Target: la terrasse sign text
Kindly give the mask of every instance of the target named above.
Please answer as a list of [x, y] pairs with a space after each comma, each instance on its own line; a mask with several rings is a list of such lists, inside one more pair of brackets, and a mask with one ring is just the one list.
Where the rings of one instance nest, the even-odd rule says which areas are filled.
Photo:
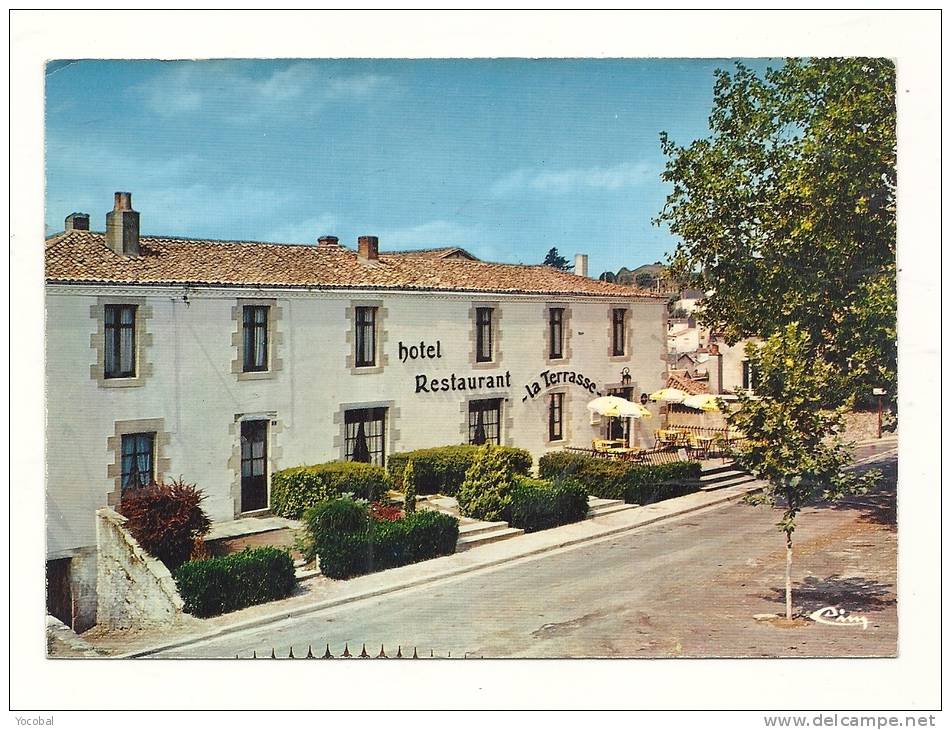
[[[415, 393], [430, 393], [454, 391], [476, 391], [484, 389], [508, 389], [512, 387], [510, 370], [506, 370], [504, 374], [484, 375], [458, 375], [454, 373], [443, 377], [435, 377], [422, 373], [415, 375]], [[573, 371], [557, 371], [545, 370], [532, 382], [525, 385], [526, 395], [521, 398], [523, 402], [533, 399], [544, 391], [557, 385], [574, 384], [595, 395], [597, 391], [596, 383], [581, 373]], [[424, 341], [411, 345], [406, 345], [401, 340], [398, 344], [398, 355], [401, 362], [405, 363], [411, 360], [442, 358], [441, 341], [437, 340], [434, 344], [428, 344]]]

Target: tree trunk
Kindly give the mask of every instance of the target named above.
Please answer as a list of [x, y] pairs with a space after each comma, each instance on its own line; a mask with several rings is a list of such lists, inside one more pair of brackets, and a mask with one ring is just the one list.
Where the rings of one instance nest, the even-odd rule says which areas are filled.
[[786, 532], [786, 564], [785, 585], [786, 607], [786, 616], [787, 620], [792, 620], [792, 590], [791, 571], [793, 550], [791, 532]]

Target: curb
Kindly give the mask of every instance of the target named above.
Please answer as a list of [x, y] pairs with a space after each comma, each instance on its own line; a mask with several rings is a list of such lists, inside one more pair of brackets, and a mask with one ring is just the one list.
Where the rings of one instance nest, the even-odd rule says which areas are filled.
[[573, 538], [513, 555], [502, 557], [483, 563], [448, 570], [437, 575], [426, 576], [404, 583], [379, 588], [352, 595], [328, 600], [218, 628], [211, 632], [198, 636], [184, 637], [179, 640], [123, 654], [113, 655], [107, 658], [120, 659], [145, 657], [159, 652], [195, 644], [245, 630], [280, 621], [415, 587], [496, 566], [621, 533], [635, 530], [662, 521], [710, 507], [740, 500], [748, 494], [761, 490], [760, 481], [750, 482], [748, 488], [702, 504], [683, 508], [655, 516], [637, 524], [609, 528], [596, 534]]

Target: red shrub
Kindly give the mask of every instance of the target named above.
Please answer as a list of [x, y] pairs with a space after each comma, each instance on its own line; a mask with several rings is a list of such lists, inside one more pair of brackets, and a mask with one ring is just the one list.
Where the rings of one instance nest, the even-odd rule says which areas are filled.
[[144, 549], [164, 562], [171, 571], [190, 559], [198, 541], [210, 528], [210, 521], [200, 505], [205, 496], [195, 485], [185, 483], [180, 479], [167, 483], [160, 483], [142, 488], [130, 490], [123, 495], [119, 510], [128, 520], [126, 527]]
[[385, 521], [390, 522], [402, 519], [403, 515], [401, 508], [397, 505], [391, 505], [380, 502], [373, 502], [370, 506], [370, 515], [373, 520], [378, 521]]

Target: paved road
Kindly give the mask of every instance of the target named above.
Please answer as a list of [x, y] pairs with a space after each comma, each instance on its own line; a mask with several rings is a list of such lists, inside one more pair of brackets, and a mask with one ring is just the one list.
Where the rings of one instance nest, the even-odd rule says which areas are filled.
[[291, 646], [299, 657], [311, 644], [322, 652], [327, 642], [338, 655], [346, 643], [358, 652], [364, 641], [374, 655], [384, 643], [389, 654], [418, 647], [422, 655], [495, 657], [754, 656], [893, 656], [897, 650], [895, 491], [895, 446], [861, 448], [858, 460], [878, 460], [888, 476], [881, 490], [835, 506], [818, 504], [803, 511], [795, 536], [795, 606], [808, 612], [831, 604], [868, 618], [868, 629], [807, 623], [786, 629], [752, 620], [753, 614], [783, 611], [784, 540], [775, 526], [780, 511], [740, 504], [719, 506], [616, 536], [373, 599], [369, 599], [159, 654], [165, 657], [222, 657], [278, 654], [286, 657]]

